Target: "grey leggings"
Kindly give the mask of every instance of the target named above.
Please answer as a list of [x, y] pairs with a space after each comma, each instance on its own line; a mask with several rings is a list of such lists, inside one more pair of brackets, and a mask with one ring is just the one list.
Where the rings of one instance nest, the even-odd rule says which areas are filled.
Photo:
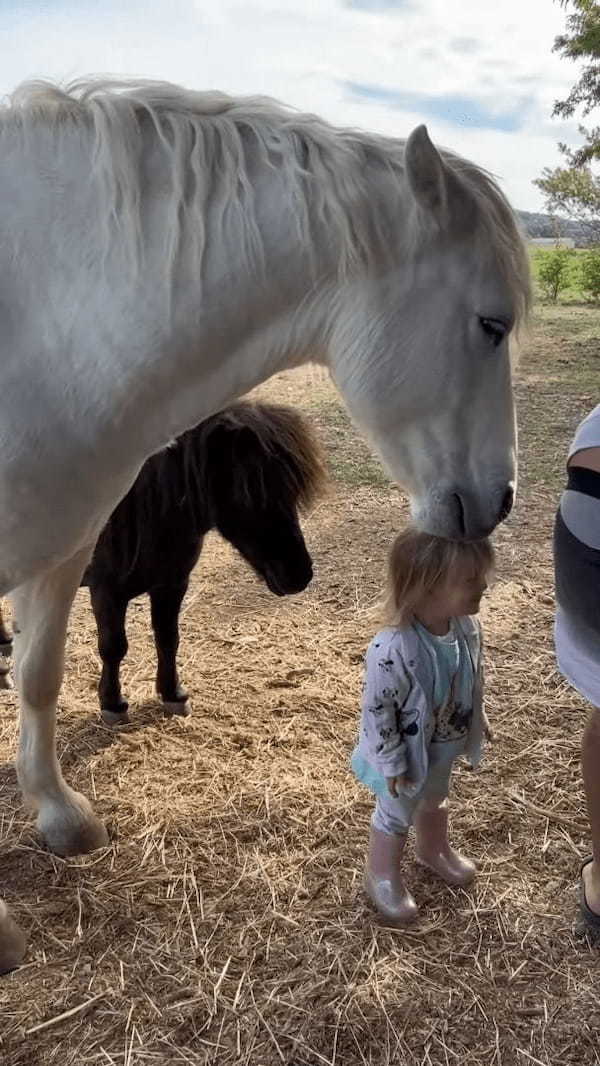
[[389, 793], [378, 795], [371, 821], [374, 828], [389, 835], [405, 835], [413, 823], [415, 811], [419, 805], [438, 806], [448, 798], [451, 772], [454, 762], [465, 750], [465, 737], [458, 740], [431, 744], [429, 750], [429, 772], [422, 788], [418, 793], [393, 796]]

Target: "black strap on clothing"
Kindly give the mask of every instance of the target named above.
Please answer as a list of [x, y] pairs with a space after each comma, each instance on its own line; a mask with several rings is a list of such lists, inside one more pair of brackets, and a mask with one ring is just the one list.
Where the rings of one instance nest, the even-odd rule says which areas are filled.
[[600, 472], [581, 467], [573, 466], [568, 467], [568, 476], [567, 489], [578, 492], [596, 499], [600, 499]]

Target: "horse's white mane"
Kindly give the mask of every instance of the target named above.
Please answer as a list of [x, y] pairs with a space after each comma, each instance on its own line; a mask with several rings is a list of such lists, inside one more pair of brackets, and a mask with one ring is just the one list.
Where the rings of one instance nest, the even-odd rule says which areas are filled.
[[[372, 195], [368, 163], [381, 167], [394, 179], [399, 209], [406, 182], [402, 180], [405, 141], [351, 129], [337, 129], [314, 115], [302, 114], [264, 96], [232, 97], [216, 91], [198, 92], [160, 81], [96, 79], [75, 80], [64, 88], [45, 81], [27, 81], [17, 88], [0, 114], [0, 125], [17, 123], [25, 129], [38, 122], [58, 128], [67, 123], [94, 127], [94, 165], [106, 196], [107, 220], [121, 226], [131, 247], [140, 247], [140, 124], [145, 120], [153, 125], [170, 161], [172, 191], [168, 250], [172, 264], [176, 258], [182, 229], [196, 241], [195, 253], [200, 264], [203, 255], [205, 206], [209, 195], [219, 201], [223, 224], [237, 224], [236, 234], [251, 266], [261, 259], [262, 245], [253, 210], [253, 192], [248, 170], [248, 143], [268, 167], [276, 166], [285, 179], [298, 233], [307, 247], [312, 244], [311, 217], [326, 224], [329, 238], [337, 243], [335, 250], [341, 275], [373, 262], [376, 246], [387, 243]], [[519, 318], [526, 309], [528, 298], [528, 262], [512, 211], [492, 176], [474, 164], [444, 150], [443, 158], [476, 209], [469, 212], [471, 233], [483, 235], [484, 243], [494, 249]], [[414, 211], [414, 226], [423, 228], [423, 216]]]

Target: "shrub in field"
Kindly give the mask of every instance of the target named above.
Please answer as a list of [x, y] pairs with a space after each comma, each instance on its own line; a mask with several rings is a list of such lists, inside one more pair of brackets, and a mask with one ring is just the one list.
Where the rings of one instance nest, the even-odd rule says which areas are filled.
[[538, 280], [545, 296], [552, 301], [556, 302], [560, 293], [570, 285], [572, 267], [575, 256], [571, 249], [563, 248], [556, 248], [537, 252], [536, 256]]
[[578, 269], [579, 281], [580, 286], [585, 296], [597, 301], [600, 297], [600, 248], [595, 248], [586, 252], [579, 257]]

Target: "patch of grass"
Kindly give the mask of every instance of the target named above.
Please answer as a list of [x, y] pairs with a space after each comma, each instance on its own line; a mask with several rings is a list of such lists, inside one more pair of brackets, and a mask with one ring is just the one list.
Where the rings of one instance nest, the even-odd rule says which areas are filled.
[[319, 432], [326, 446], [328, 458], [328, 466], [334, 480], [352, 486], [371, 486], [377, 488], [387, 489], [391, 483], [379, 460], [373, 455], [368, 446], [359, 434], [337, 397], [331, 396], [315, 399], [310, 403], [309, 408], [314, 415]]
[[564, 481], [566, 445], [578, 423], [598, 400], [600, 377], [600, 310], [592, 306], [538, 305], [533, 318], [530, 337], [524, 344], [521, 362], [516, 376], [516, 390], [520, 435], [520, 497], [526, 507], [531, 497], [543, 492], [556, 504]]
[[535, 378], [539, 388], [552, 387], [559, 381], [571, 389], [597, 393], [600, 377], [600, 310], [592, 306], [576, 307], [553, 305], [536, 307], [531, 340], [525, 345], [526, 353], [521, 370], [521, 377]]

